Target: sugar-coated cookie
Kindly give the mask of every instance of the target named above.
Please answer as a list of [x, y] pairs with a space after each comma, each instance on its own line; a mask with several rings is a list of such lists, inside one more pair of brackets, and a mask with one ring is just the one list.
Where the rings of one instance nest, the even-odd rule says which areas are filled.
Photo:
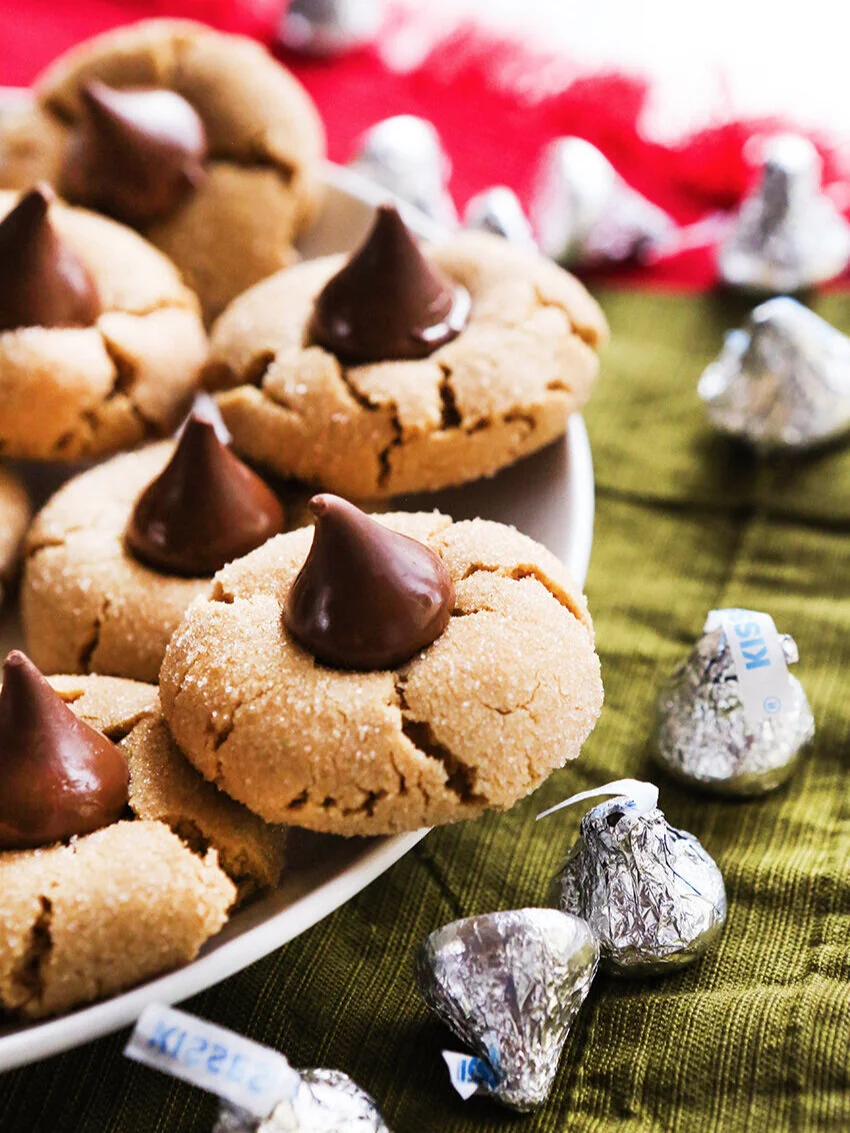
[[27, 650], [45, 672], [82, 673], [96, 672], [155, 682], [168, 640], [194, 597], [210, 592], [213, 573], [231, 559], [241, 556], [284, 528], [284, 510], [272, 491], [219, 440], [212, 424], [192, 416], [177, 442], [169, 441], [116, 457], [64, 484], [36, 518], [27, 536], [21, 603]]
[[[79, 45], [56, 60], [34, 84], [35, 104], [21, 110], [0, 138], [0, 185], [27, 189], [37, 178], [51, 181], [62, 196], [133, 225], [172, 258], [199, 295], [207, 318], [213, 318], [235, 295], [293, 260], [292, 241], [314, 215], [319, 194], [319, 165], [324, 153], [323, 127], [311, 100], [296, 79], [258, 43], [189, 21], [153, 19], [108, 32]], [[148, 125], [153, 121], [168, 144], [156, 144]], [[157, 92], [157, 98], [140, 101], [125, 96]]]
[[390, 514], [371, 518], [333, 497], [318, 497], [316, 536], [309, 527], [282, 535], [217, 573], [211, 593], [194, 600], [165, 653], [160, 688], [165, 717], [182, 751], [208, 779], [267, 819], [345, 835], [389, 833], [473, 817], [490, 808], [506, 808], [538, 786], [550, 772], [578, 754], [601, 709], [602, 688], [590, 617], [580, 588], [550, 552], [512, 528], [481, 520], [457, 522], [441, 514]]
[[366, 243], [348, 262], [336, 255], [305, 263], [269, 278], [239, 297], [214, 325], [206, 375], [239, 452], [282, 475], [290, 475], [350, 498], [365, 499], [435, 489], [489, 475], [563, 434], [569, 414], [586, 402], [598, 370], [597, 350], [608, 334], [600, 308], [576, 279], [552, 263], [485, 234], [467, 234], [425, 251], [425, 261], [405, 241], [395, 210], [382, 209]]
[[51, 201], [49, 192], [37, 190], [23, 196], [0, 191], [0, 249], [4, 273], [0, 285], [0, 449], [5, 457], [68, 461], [104, 455], [172, 431], [194, 393], [207, 346], [195, 296], [185, 287], [171, 262], [133, 231], [103, 217]]
[[28, 494], [20, 480], [9, 471], [0, 467], [0, 602], [2, 602], [5, 583], [15, 571], [22, 542], [30, 520], [31, 510]]
[[222, 927], [238, 895], [276, 884], [283, 863], [284, 831], [267, 825], [199, 777], [178, 752], [163, 721], [156, 687], [102, 677], [57, 677], [47, 682], [24, 654], [13, 653], [6, 659], [0, 701], [0, 757], [5, 785], [0, 804], [0, 878], [4, 913], [0, 927], [0, 1011], [33, 1018], [54, 1013], [117, 991], [192, 959], [205, 941]]

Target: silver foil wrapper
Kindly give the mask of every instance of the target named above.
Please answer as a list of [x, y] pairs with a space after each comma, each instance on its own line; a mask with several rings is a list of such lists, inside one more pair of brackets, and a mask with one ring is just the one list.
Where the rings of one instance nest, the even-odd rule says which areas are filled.
[[373, 1100], [342, 1071], [315, 1069], [300, 1072], [302, 1081], [295, 1098], [279, 1103], [266, 1119], [257, 1119], [245, 1110], [227, 1103], [222, 1104], [213, 1133], [390, 1133]]
[[832, 440], [850, 429], [850, 339], [796, 300], [778, 296], [753, 310], [745, 327], [727, 333], [720, 356], [703, 373], [697, 390], [715, 427], [732, 436], [742, 438], [760, 450], [804, 450]]
[[374, 41], [383, 22], [385, 11], [384, 0], [292, 0], [284, 7], [278, 30], [278, 40], [284, 46], [292, 50], [319, 56], [335, 56], [366, 46]]
[[804, 137], [784, 133], [769, 139], [764, 146], [761, 182], [753, 193], [743, 201], [734, 229], [718, 249], [718, 267], [723, 280], [731, 286], [754, 291], [793, 292], [833, 278], [842, 272], [850, 260], [850, 226], [821, 188], [822, 163], [815, 147]]
[[594, 807], [582, 819], [579, 838], [555, 879], [554, 896], [559, 909], [585, 919], [599, 938], [602, 968], [618, 976], [640, 976], [660, 974], [693, 961], [704, 952], [719, 934], [726, 919], [725, 885], [717, 865], [692, 834], [672, 828], [657, 806], [644, 812], [632, 799], [615, 798]]
[[526, 1111], [543, 1103], [550, 1089], [569, 1029], [587, 995], [596, 972], [599, 954], [597, 941], [585, 922], [548, 908], [497, 912], [456, 921], [432, 933], [419, 948], [416, 967], [417, 983], [426, 1003], [486, 1064], [490, 1073], [480, 1081], [480, 1091], [517, 1110]]
[[511, 188], [504, 186], [494, 186], [471, 198], [464, 209], [463, 225], [466, 229], [483, 231], [500, 236], [516, 246], [536, 251], [537, 245], [530, 223], [524, 212], [519, 199]]
[[[658, 701], [654, 746], [655, 761], [679, 781], [720, 794], [740, 796], [758, 795], [777, 787], [791, 775], [815, 730], [811, 708], [800, 682], [790, 674], [785, 674], [781, 710], [754, 720], [746, 711], [736, 662], [724, 628], [718, 626], [702, 634], [686, 661], [677, 668], [661, 690]], [[777, 635], [786, 666], [798, 661], [798, 649], [791, 635]]]
[[551, 143], [544, 152], [537, 172], [531, 207], [531, 220], [541, 251], [566, 267], [594, 266], [625, 261], [648, 253], [656, 246], [670, 239], [676, 226], [667, 214], [628, 185], [599, 150], [585, 139], [566, 137]]
[[446, 227], [455, 228], [458, 224], [458, 214], [447, 187], [451, 174], [451, 165], [435, 127], [424, 119], [409, 115], [399, 115], [384, 120], [374, 125], [360, 137], [354, 158], [349, 162], [350, 168], [377, 183]]

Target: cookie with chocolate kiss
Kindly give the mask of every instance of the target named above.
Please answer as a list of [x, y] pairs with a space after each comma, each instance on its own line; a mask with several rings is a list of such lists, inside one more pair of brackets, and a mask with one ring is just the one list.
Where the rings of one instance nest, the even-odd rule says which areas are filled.
[[604, 315], [579, 282], [552, 262], [492, 235], [466, 232], [435, 246], [418, 246], [395, 209], [381, 207], [365, 243], [348, 258], [334, 255], [297, 265], [264, 281], [237, 298], [214, 325], [204, 383], [215, 395], [237, 451], [254, 464], [350, 498], [365, 500], [436, 490], [491, 475], [563, 435], [570, 414], [583, 407], [598, 372], [597, 350], [608, 338]]
[[174, 431], [194, 393], [207, 344], [195, 296], [185, 288], [174, 266], [132, 230], [98, 215], [64, 205], [43, 185], [20, 195], [0, 191], [0, 450], [5, 458], [70, 462], [103, 456]]
[[[19, 654], [9, 656], [0, 702], [0, 755], [5, 787], [0, 793], [0, 885], [4, 910], [0, 922], [0, 1012], [34, 1019], [113, 993], [193, 959], [201, 945], [225, 923], [230, 907], [248, 893], [276, 885], [283, 863], [285, 831], [266, 824], [202, 779], [177, 750], [163, 719], [156, 687], [115, 678], [59, 676], [45, 679]], [[54, 838], [63, 839], [31, 848], [11, 848]], [[95, 819], [99, 828], [85, 832]]]
[[193, 415], [176, 442], [170, 441], [116, 458], [67, 482], [36, 518], [25, 542], [21, 602], [25, 638], [31, 655], [44, 669], [69, 673], [97, 672], [156, 682], [166, 643], [193, 599], [211, 592], [213, 575], [218, 568], [258, 546], [284, 528], [284, 508], [272, 490], [219, 439], [211, 422]]
[[168, 645], [159, 678], [165, 717], [182, 751], [205, 777], [266, 819], [342, 835], [386, 834], [473, 817], [490, 808], [506, 808], [537, 787], [554, 768], [577, 756], [601, 709], [602, 689], [590, 617], [579, 587], [550, 552], [510, 527], [480, 520], [456, 522], [436, 512], [366, 515], [339, 499], [320, 495], [313, 503], [317, 525], [282, 534], [218, 572], [210, 594], [192, 603]]
[[321, 165], [325, 149], [323, 126], [312, 101], [296, 79], [258, 43], [245, 37], [225, 34], [191, 21], [155, 18], [110, 31], [80, 44], [56, 60], [33, 84], [34, 102], [5, 118], [0, 133], [0, 187], [27, 188], [38, 178], [54, 183], [61, 195], [132, 225], [172, 259], [197, 295], [210, 322], [238, 293], [296, 260], [294, 241], [313, 221], [321, 199]]

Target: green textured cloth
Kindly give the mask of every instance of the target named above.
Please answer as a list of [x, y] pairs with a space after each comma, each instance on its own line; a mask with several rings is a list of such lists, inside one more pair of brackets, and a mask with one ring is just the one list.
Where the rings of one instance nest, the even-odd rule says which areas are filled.
[[[614, 336], [588, 417], [598, 481], [596, 537], [588, 585], [607, 693], [603, 716], [581, 759], [508, 814], [434, 832], [395, 868], [330, 918], [277, 953], [186, 1004], [187, 1009], [283, 1050], [296, 1066], [342, 1067], [377, 1098], [393, 1133], [500, 1130], [640, 1133], [674, 1130], [682, 1133], [850, 1129], [850, 705], [846, 668], [850, 655], [850, 447], [799, 460], [765, 464], [711, 434], [694, 391], [700, 370], [716, 354], [724, 329], [741, 321], [745, 307], [713, 298], [611, 293], [602, 295]], [[429, 931], [459, 916], [545, 902], [551, 876], [576, 835], [581, 807], [535, 826], [534, 814], [567, 794], [622, 775], [656, 778], [662, 785], [661, 804], [671, 823], [696, 833], [724, 872], [729, 896], [729, 920], [720, 944], [695, 967], [654, 981], [619, 983], [600, 976], [570, 1036], [550, 1101], [536, 1115], [520, 1118], [481, 1098], [463, 1104], [451, 1089], [440, 1053], [448, 1034], [428, 1016], [414, 989], [411, 972], [414, 947]], [[740, 605], [767, 610], [800, 644], [801, 662], [795, 669], [812, 701], [818, 730], [815, 746], [790, 785], [759, 801], [725, 803], [690, 794], [655, 775], [647, 757], [653, 705], [660, 682], [688, 651], [710, 607]], [[0, 1078], [1, 1133], [209, 1132], [217, 1103], [206, 1095], [122, 1059], [123, 1034]], [[822, 314], [850, 330], [850, 299], [836, 297], [821, 303]]]

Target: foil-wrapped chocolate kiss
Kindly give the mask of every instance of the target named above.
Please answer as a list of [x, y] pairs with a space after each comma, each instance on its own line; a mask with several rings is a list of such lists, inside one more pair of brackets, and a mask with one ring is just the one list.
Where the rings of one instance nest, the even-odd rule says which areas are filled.
[[842, 272], [850, 260], [850, 225], [821, 187], [822, 162], [813, 144], [805, 136], [782, 134], [767, 139], [763, 146], [760, 184], [742, 203], [735, 226], [718, 250], [718, 266], [725, 283], [740, 289], [767, 292], [794, 292], [833, 278]]
[[745, 327], [728, 332], [720, 356], [704, 370], [697, 392], [704, 402], [713, 425], [731, 436], [740, 438], [763, 452], [803, 450], [828, 442], [850, 430], [850, 339], [795, 299], [779, 296], [760, 305], [752, 312]]
[[715, 862], [692, 834], [673, 828], [657, 805], [658, 789], [653, 784], [627, 779], [577, 794], [537, 817], [541, 818], [571, 804], [602, 795], [619, 796], [595, 806], [581, 819], [580, 836], [555, 879], [552, 896], [559, 909], [585, 919], [599, 938], [602, 968], [618, 976], [658, 975], [694, 961], [715, 941], [726, 920], [726, 895], [722, 876]]
[[448, 188], [451, 171], [451, 163], [435, 127], [427, 120], [411, 115], [397, 115], [376, 123], [359, 138], [356, 151], [349, 164], [351, 168], [413, 206], [438, 223], [448, 228], [456, 228], [458, 221], [457, 212]]
[[761, 794], [780, 785], [790, 776], [814, 733], [814, 720], [804, 689], [787, 667], [799, 659], [794, 638], [778, 632], [770, 614], [734, 608], [711, 611], [691, 654], [665, 683], [658, 698], [654, 758], [668, 773], [687, 784], [719, 794], [745, 796]]
[[427, 1005], [476, 1055], [443, 1052], [455, 1088], [465, 1099], [480, 1091], [507, 1105], [523, 1112], [541, 1104], [549, 1093], [568, 1032], [588, 993], [597, 968], [599, 953], [596, 937], [584, 921], [554, 910], [534, 908], [499, 912], [462, 919], [433, 932], [419, 947], [416, 965], [417, 985]]

